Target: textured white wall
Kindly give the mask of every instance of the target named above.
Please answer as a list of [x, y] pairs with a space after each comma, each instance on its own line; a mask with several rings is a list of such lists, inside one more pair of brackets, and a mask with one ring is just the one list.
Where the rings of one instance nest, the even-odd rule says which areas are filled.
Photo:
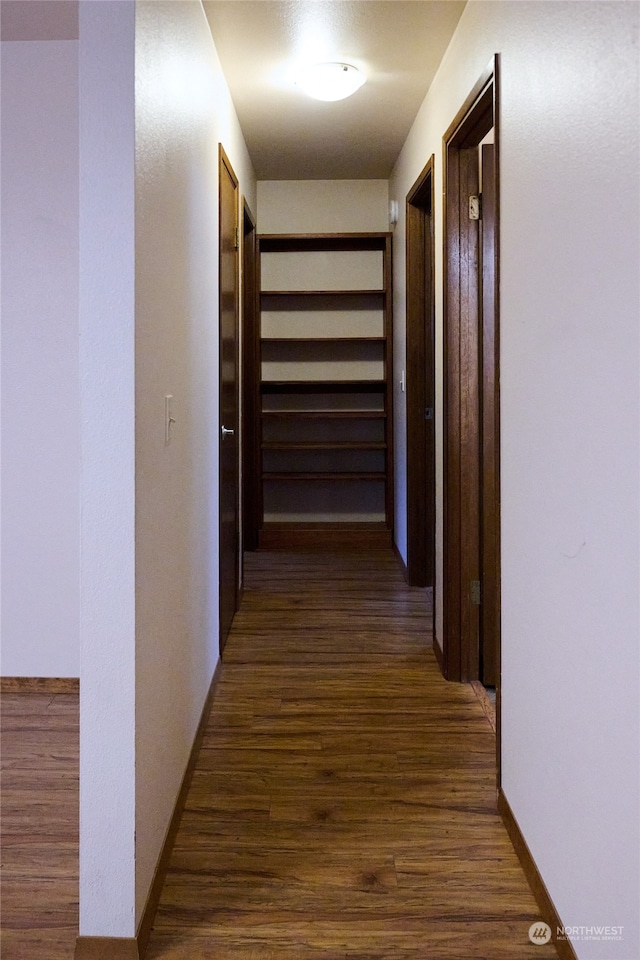
[[82, 461], [81, 508], [80, 861], [80, 934], [88, 936], [135, 936], [135, 592], [134, 299], [135, 260], [134, 237], [134, 0], [80, 3], [80, 344]]
[[[218, 506], [217, 502], [218, 348], [217, 232], [218, 228], [218, 142], [222, 140], [251, 206], [255, 209], [255, 179], [200, 2], [153, 3], [119, 1], [80, 5], [81, 151], [81, 262], [82, 486], [81, 865], [80, 888], [81, 935], [133, 937], [137, 929], [218, 656]], [[172, 443], [165, 445], [164, 396], [174, 395]]]
[[79, 673], [79, 479], [80, 463], [78, 341], [78, 108], [77, 97], [78, 45], [76, 40], [2, 42], [1, 166], [2, 306], [2, 675], [7, 676], [77, 677]]
[[389, 230], [388, 207], [388, 182], [384, 180], [316, 180], [312, 181], [259, 181], [258, 186], [258, 233], [270, 233], [377, 232]]
[[[502, 55], [501, 170], [501, 236], [503, 788], [565, 925], [624, 925], [621, 943], [573, 938], [579, 960], [630, 960], [640, 954], [638, 919], [638, 627], [639, 537], [638, 514], [638, 328], [639, 304], [638, 5], [625, 3], [470, 3], [394, 170], [390, 195], [401, 202], [431, 153], [436, 154], [435, 197], [441, 197], [441, 136], [495, 51]], [[396, 243], [397, 330], [401, 330], [404, 305], [404, 255]], [[436, 203], [437, 291], [442, 286], [441, 203]], [[442, 300], [437, 294], [437, 329], [442, 326]], [[441, 477], [437, 493], [441, 542]], [[395, 360], [402, 364], [401, 342]]]
[[[138, 2], [136, 20], [136, 732], [136, 916], [140, 918], [218, 656], [218, 141], [222, 141], [251, 209], [256, 210], [254, 174], [200, 2]], [[174, 396], [172, 441], [165, 445], [164, 395]]]

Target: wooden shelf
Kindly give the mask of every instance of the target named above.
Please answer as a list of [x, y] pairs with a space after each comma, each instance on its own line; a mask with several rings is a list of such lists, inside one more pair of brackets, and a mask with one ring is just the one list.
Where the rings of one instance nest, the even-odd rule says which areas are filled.
[[[379, 523], [364, 517], [385, 517], [383, 528], [390, 538], [393, 524], [392, 361], [391, 232], [369, 233], [259, 235], [258, 240], [258, 289], [261, 319], [250, 340], [253, 362], [250, 404], [257, 418], [252, 443], [256, 459], [249, 499], [260, 532], [265, 516], [304, 516], [328, 529], [321, 519], [346, 512], [370, 531]], [[316, 409], [293, 409], [306, 404]], [[260, 276], [267, 289], [260, 289]]]
[[262, 443], [262, 450], [308, 451], [337, 450], [373, 451], [378, 450], [386, 450], [387, 444], [383, 441], [267, 441]]
[[292, 471], [284, 472], [263, 472], [262, 476], [264, 481], [317, 481], [321, 480], [342, 481], [354, 481], [358, 480], [371, 481], [384, 481], [387, 474], [383, 471], [335, 472], [298, 472]]
[[352, 549], [356, 547], [363, 550], [382, 549], [392, 546], [391, 532], [386, 522], [372, 521], [351, 522], [349, 521], [329, 522], [294, 521], [290, 522], [266, 521], [259, 530], [259, 546], [265, 549], [316, 549], [324, 547], [333, 550], [346, 546]]
[[391, 233], [364, 233], [322, 234], [262, 234], [259, 239], [261, 252], [336, 251], [385, 250], [387, 239], [391, 239]]
[[382, 289], [366, 288], [368, 289], [335, 289], [313, 290], [262, 290], [260, 293], [261, 298], [272, 297], [289, 298], [325, 297], [330, 298], [383, 296], [386, 290]]
[[263, 410], [262, 415], [263, 419], [282, 419], [287, 420], [310, 419], [325, 419], [329, 420], [350, 419], [386, 419], [387, 415], [386, 411], [357, 410], [315, 411], [301, 411], [291, 410], [275, 411]]
[[262, 394], [277, 393], [344, 393], [383, 392], [385, 388], [385, 380], [307, 380], [301, 381], [275, 380], [273, 381], [262, 381], [260, 387]]
[[305, 344], [354, 343], [385, 343], [387, 339], [383, 336], [373, 336], [333, 337], [330, 336], [326, 337], [261, 337], [261, 344], [271, 343], [278, 344]]

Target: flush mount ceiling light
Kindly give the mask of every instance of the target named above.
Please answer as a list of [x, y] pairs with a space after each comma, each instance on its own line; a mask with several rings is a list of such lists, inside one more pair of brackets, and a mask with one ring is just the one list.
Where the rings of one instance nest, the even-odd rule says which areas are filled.
[[335, 101], [343, 99], [355, 93], [365, 81], [364, 75], [353, 65], [340, 62], [315, 63], [300, 70], [296, 79], [296, 84], [306, 93], [315, 99], [327, 101]]

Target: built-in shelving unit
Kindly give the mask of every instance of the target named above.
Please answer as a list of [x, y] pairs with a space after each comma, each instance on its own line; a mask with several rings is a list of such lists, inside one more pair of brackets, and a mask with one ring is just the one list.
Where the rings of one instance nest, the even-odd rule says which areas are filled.
[[280, 539], [306, 532], [352, 532], [355, 536], [375, 533], [389, 542], [393, 517], [391, 384], [392, 312], [391, 279], [391, 233], [354, 233], [350, 234], [264, 235], [258, 237], [259, 327], [254, 345], [256, 434], [255, 515], [261, 543], [277, 530]]

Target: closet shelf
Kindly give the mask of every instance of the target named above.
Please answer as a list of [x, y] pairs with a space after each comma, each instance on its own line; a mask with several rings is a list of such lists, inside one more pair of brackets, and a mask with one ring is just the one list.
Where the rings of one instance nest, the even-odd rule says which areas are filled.
[[259, 238], [260, 252], [341, 251], [385, 250], [389, 234], [364, 232], [354, 232], [337, 234], [333, 233], [324, 234], [320, 233], [306, 234], [262, 234]]
[[293, 337], [284, 336], [280, 337], [261, 337], [262, 344], [287, 344], [291, 343], [314, 344], [325, 344], [334, 343], [338, 344], [353, 343], [385, 343], [387, 339], [383, 336], [365, 336], [343, 337], [333, 337], [329, 336], [321, 337]]
[[275, 380], [271, 381], [265, 380], [260, 383], [261, 393], [342, 393], [385, 392], [385, 380]]
[[366, 420], [371, 419], [385, 419], [387, 415], [386, 411], [380, 410], [324, 410], [320, 411], [316, 410], [311, 411], [307, 410], [285, 410], [279, 411], [263, 410], [262, 415], [262, 419], [278, 419], [295, 421], [301, 419], [320, 419], [325, 420], [358, 419]]
[[386, 443], [383, 441], [266, 441], [262, 443], [262, 450], [312, 451], [331, 450], [366, 450], [370, 451], [379, 450], [386, 450]]
[[387, 474], [383, 471], [335, 472], [325, 472], [321, 471], [313, 472], [303, 472], [289, 471], [287, 472], [263, 472], [262, 476], [264, 481], [355, 481], [359, 480], [370, 481], [384, 481]]
[[385, 290], [378, 288], [354, 289], [347, 288], [343, 289], [308, 290], [298, 289], [274, 290], [262, 290], [260, 293], [261, 298], [275, 297], [282, 298], [331, 297], [330, 298], [384, 296]]

